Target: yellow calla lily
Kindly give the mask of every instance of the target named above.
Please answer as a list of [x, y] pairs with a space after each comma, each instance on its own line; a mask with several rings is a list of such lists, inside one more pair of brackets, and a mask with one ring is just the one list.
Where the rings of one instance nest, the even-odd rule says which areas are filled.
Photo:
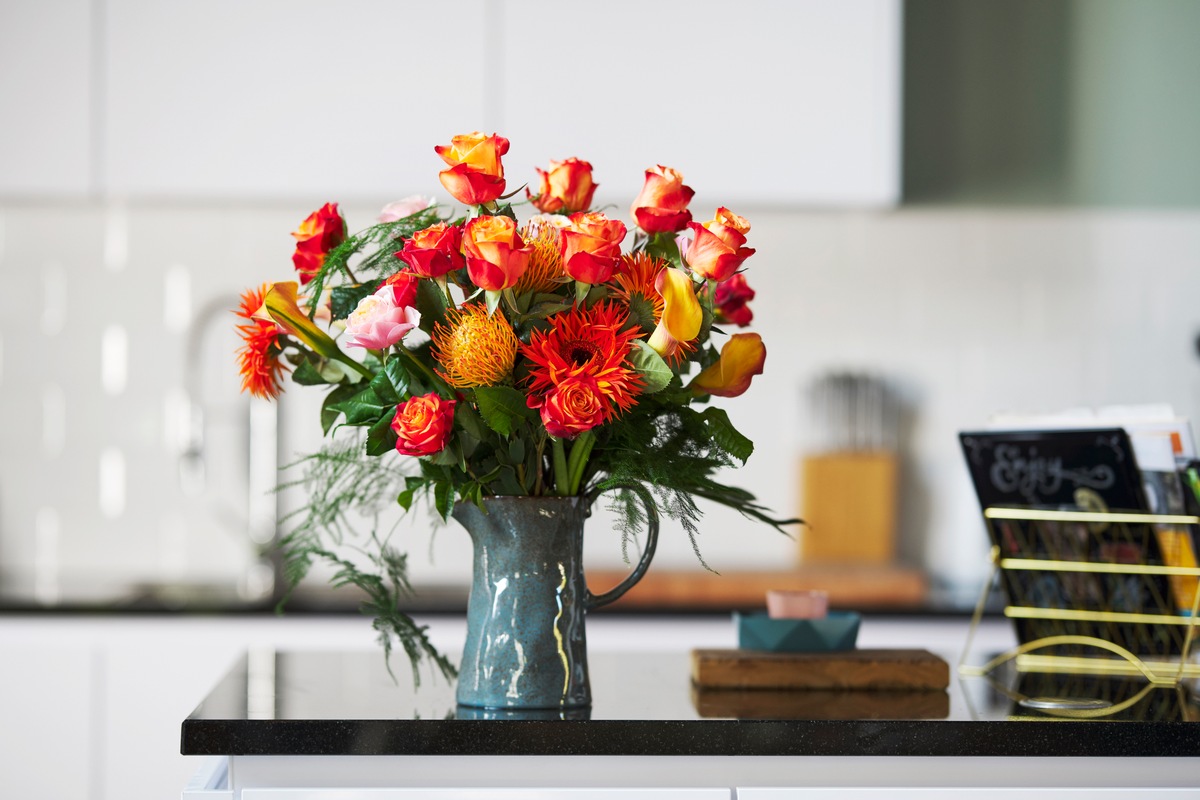
[[745, 392], [749, 387], [753, 376], [762, 373], [765, 360], [765, 348], [759, 335], [754, 333], [741, 333], [732, 335], [722, 348], [718, 361], [703, 371], [688, 385], [695, 394], [708, 394], [726, 397], [735, 397]]
[[671, 355], [678, 347], [679, 342], [688, 342], [698, 336], [703, 320], [703, 312], [696, 297], [692, 279], [686, 273], [674, 268], [666, 268], [660, 273], [657, 288], [664, 301], [664, 308], [657, 326], [648, 342], [649, 346], [663, 357]]
[[298, 305], [298, 284], [294, 281], [273, 283], [264, 297], [263, 305], [256, 317], [269, 319], [282, 327], [286, 332], [306, 345], [319, 355], [327, 359], [335, 360], [350, 367], [365, 377], [370, 377], [371, 373], [360, 364], [343, 353], [332, 338], [318, 327]]

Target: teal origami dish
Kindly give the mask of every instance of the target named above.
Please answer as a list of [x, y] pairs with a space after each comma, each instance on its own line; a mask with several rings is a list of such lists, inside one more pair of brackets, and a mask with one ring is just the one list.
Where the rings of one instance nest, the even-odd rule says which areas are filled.
[[771, 618], [764, 612], [745, 614], [733, 613], [738, 635], [739, 649], [775, 652], [795, 653], [802, 652], [826, 652], [850, 650], [855, 648], [861, 617], [858, 613], [849, 611], [830, 611], [826, 617], [815, 619], [801, 619]]

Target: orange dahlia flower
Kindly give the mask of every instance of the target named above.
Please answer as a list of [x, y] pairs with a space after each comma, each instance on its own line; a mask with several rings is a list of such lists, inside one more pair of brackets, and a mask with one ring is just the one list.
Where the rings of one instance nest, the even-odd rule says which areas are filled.
[[628, 318], [623, 310], [611, 303], [599, 303], [590, 308], [576, 308], [549, 318], [551, 329], [547, 331], [533, 331], [528, 345], [522, 345], [521, 351], [531, 364], [528, 382], [531, 407], [540, 408], [548, 396], [573, 379], [583, 376], [593, 379], [600, 398], [603, 422], [608, 422], [634, 406], [644, 384], [642, 377], [631, 366], [629, 355], [632, 344], [641, 334], [636, 328], [624, 329]]
[[281, 377], [286, 368], [280, 358], [282, 346], [279, 340], [284, 333], [273, 321], [254, 316], [261, 310], [269, 285], [263, 284], [260, 288], [248, 290], [242, 294], [239, 306], [234, 313], [245, 321], [236, 327], [244, 345], [237, 351], [241, 380], [241, 390], [259, 398], [270, 399], [277, 397], [281, 390]]

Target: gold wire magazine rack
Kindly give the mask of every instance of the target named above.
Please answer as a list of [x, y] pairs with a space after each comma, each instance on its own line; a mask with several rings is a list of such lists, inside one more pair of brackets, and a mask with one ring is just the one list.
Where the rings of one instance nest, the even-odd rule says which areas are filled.
[[[1139, 676], [1150, 686], [1175, 686], [1187, 678], [1200, 677], [1200, 666], [1192, 658], [1193, 646], [1200, 633], [1200, 570], [1190, 558], [1179, 558], [1181, 537], [1189, 537], [1200, 517], [1141, 513], [1068, 511], [990, 506], [983, 511], [992, 541], [992, 571], [980, 597], [958, 667], [960, 675], [986, 676], [1011, 661], [1019, 672]], [[998, 577], [1006, 594], [1005, 616], [1015, 621], [1019, 645], [981, 665], [967, 664], [974, 637], [992, 588]]]

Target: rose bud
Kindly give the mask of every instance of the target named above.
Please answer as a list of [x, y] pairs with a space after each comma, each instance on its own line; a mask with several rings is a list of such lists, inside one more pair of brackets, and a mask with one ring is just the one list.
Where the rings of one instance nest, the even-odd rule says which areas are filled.
[[737, 397], [749, 388], [753, 376], [761, 374], [765, 360], [765, 348], [759, 335], [755, 333], [740, 333], [732, 335], [722, 348], [719, 360], [697, 375], [688, 386], [696, 394], [708, 394], [726, 397]]
[[570, 218], [571, 226], [562, 230], [560, 244], [564, 271], [572, 278], [582, 283], [597, 284], [607, 282], [611, 277], [621, 254], [620, 245], [627, 232], [626, 226], [620, 220], [610, 220], [602, 212], [574, 213]]
[[570, 158], [564, 161], [551, 161], [549, 172], [536, 167], [540, 180], [539, 193], [535, 195], [527, 188], [526, 193], [535, 207], [545, 213], [569, 213], [587, 210], [590, 206], [597, 185], [592, 181], [592, 164], [575, 158]]
[[400, 341], [408, 332], [420, 324], [420, 313], [412, 306], [398, 306], [395, 302], [396, 293], [393, 287], [385, 284], [372, 295], [363, 298], [347, 319], [345, 345], [373, 349], [385, 349]]
[[296, 231], [291, 234], [297, 242], [293, 257], [294, 268], [300, 273], [300, 284], [307, 284], [319, 271], [328, 253], [344, 240], [346, 235], [346, 225], [335, 203], [327, 203], [307, 217]]
[[468, 205], [481, 205], [491, 202], [504, 194], [505, 184], [503, 166], [500, 159], [509, 150], [509, 140], [495, 134], [488, 136], [478, 132], [453, 137], [450, 146], [436, 146], [435, 151], [450, 168], [439, 173], [439, 179], [448, 192], [458, 201]]
[[443, 399], [437, 394], [432, 393], [411, 398], [398, 405], [390, 427], [397, 436], [396, 450], [403, 455], [418, 456], [432, 455], [444, 449], [453, 431], [453, 418], [456, 401]]
[[464, 264], [461, 249], [462, 228], [441, 222], [413, 234], [405, 244], [402, 251], [395, 253], [396, 257], [406, 263], [416, 275], [426, 278], [439, 278], [451, 271], [461, 268]]
[[722, 282], [728, 279], [738, 270], [745, 259], [754, 254], [755, 249], [743, 247], [750, 225], [745, 219], [722, 207], [718, 209], [713, 220], [702, 224], [689, 223], [688, 227], [692, 230], [694, 237], [685, 255], [686, 264], [691, 270], [707, 279]]
[[500, 216], [481, 216], [471, 220], [465, 225], [462, 236], [462, 248], [471, 281], [478, 287], [490, 291], [500, 291], [514, 286], [526, 269], [532, 249], [525, 245], [518, 232], [515, 221], [508, 217]]
[[694, 194], [693, 190], [682, 183], [682, 175], [674, 169], [659, 165], [645, 171], [645, 184], [631, 207], [631, 214], [638, 227], [651, 234], [682, 230], [692, 219], [687, 207]]
[[753, 314], [747, 303], [754, 299], [756, 293], [748, 284], [743, 274], [737, 273], [725, 281], [716, 285], [714, 300], [717, 322], [727, 322], [743, 327], [749, 325], [753, 318]]

